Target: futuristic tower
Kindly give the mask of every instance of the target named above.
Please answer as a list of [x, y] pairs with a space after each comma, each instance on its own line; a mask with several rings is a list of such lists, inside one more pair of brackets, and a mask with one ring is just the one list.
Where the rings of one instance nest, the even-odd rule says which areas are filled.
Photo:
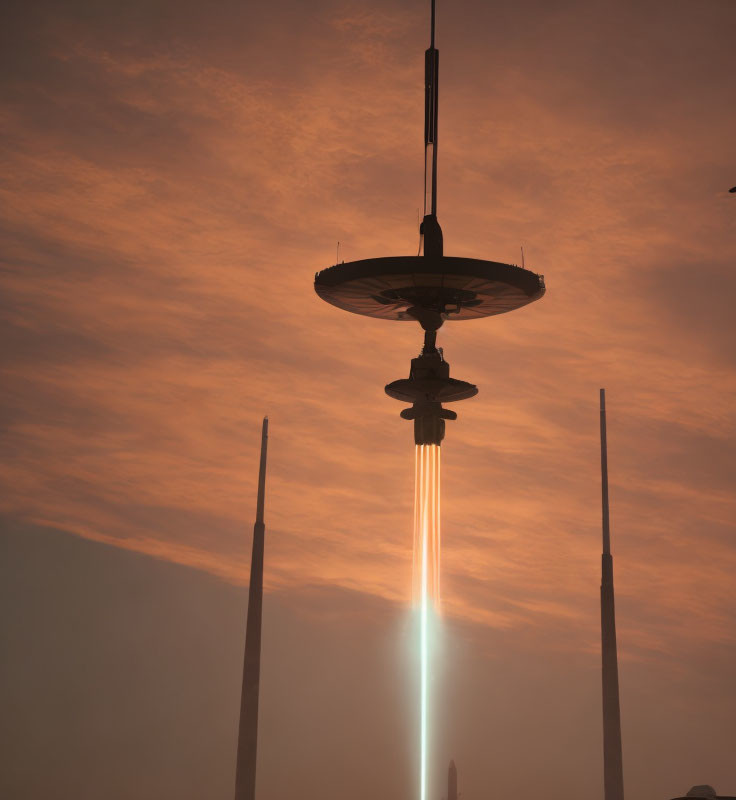
[[437, 216], [438, 72], [439, 53], [435, 46], [435, 0], [431, 0], [431, 42], [425, 54], [425, 181], [424, 216], [420, 228], [420, 255], [383, 257], [337, 264], [316, 273], [314, 289], [322, 299], [346, 311], [386, 320], [419, 322], [424, 331], [424, 344], [420, 355], [412, 360], [408, 378], [392, 382], [385, 388], [387, 395], [412, 405], [401, 412], [401, 418], [413, 420], [416, 445], [439, 445], [444, 437], [445, 419], [456, 419], [456, 413], [443, 407], [443, 403], [460, 401], [478, 394], [475, 385], [449, 377], [450, 367], [436, 343], [437, 332], [444, 322], [478, 319], [515, 310], [541, 297], [545, 290], [543, 277], [521, 267], [493, 261], [444, 256], [442, 231]]
[[528, 270], [500, 262], [445, 256], [442, 231], [437, 214], [438, 104], [439, 53], [435, 46], [435, 0], [431, 0], [430, 47], [425, 51], [424, 214], [420, 227], [419, 255], [413, 256], [393, 256], [338, 263], [315, 274], [314, 289], [323, 300], [349, 312], [386, 320], [418, 322], [424, 332], [423, 351], [411, 361], [409, 376], [386, 385], [387, 395], [410, 405], [399, 413], [402, 418], [413, 421], [415, 446], [414, 600], [419, 628], [420, 763], [419, 776], [419, 800], [428, 800], [432, 793], [429, 784], [431, 677], [429, 665], [435, 618], [439, 611], [440, 533], [440, 446], [445, 434], [445, 421], [458, 418], [456, 413], [442, 405], [470, 398], [478, 393], [476, 385], [450, 377], [450, 367], [437, 343], [437, 332], [445, 322], [478, 319], [515, 310], [540, 298], [545, 292], [543, 277]]
[[259, 697], [264, 551], [265, 525], [264, 520], [265, 486], [268, 433], [268, 418], [264, 417], [262, 431], [256, 518], [253, 537], [243, 674], [236, 769], [235, 800], [254, 800], [255, 796]]
[[610, 544], [606, 418], [605, 389], [600, 389], [600, 426], [601, 448], [603, 549], [602, 557], [601, 604], [602, 672], [604, 767], [604, 800], [624, 800], [618, 670], [613, 573], [613, 563]]

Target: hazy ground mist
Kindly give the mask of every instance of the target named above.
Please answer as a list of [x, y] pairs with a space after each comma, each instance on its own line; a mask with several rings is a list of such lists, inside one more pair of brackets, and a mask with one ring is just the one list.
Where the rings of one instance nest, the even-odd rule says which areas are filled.
[[[2, 720], [0, 795], [17, 799], [110, 800], [224, 799], [231, 797], [245, 613], [246, 591], [203, 573], [51, 530], [6, 525], [2, 538]], [[384, 797], [399, 800], [415, 795], [414, 725], [410, 619], [406, 610], [358, 593], [323, 588], [266, 596], [258, 783], [262, 800]], [[446, 622], [438, 678], [435, 797], [440, 798], [447, 761], [456, 758], [464, 797], [536, 797], [536, 786], [547, 785], [550, 800], [596, 797], [600, 791], [601, 760], [597, 656], [564, 653], [541, 631], [535, 645], [542, 657], [528, 651], [514, 634]], [[711, 782], [723, 792], [733, 791], [734, 708], [723, 700], [735, 651], [725, 648], [719, 653], [683, 653], [677, 662], [622, 663], [624, 745], [628, 798], [665, 800], [697, 782]], [[700, 672], [701, 659], [722, 665], [719, 671]]]

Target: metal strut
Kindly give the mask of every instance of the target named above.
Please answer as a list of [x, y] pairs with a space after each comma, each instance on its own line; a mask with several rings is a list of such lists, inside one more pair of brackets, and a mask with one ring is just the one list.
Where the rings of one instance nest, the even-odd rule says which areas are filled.
[[436, 216], [437, 210], [437, 136], [438, 114], [438, 66], [439, 54], [434, 45], [435, 41], [435, 0], [431, 0], [431, 39], [430, 46], [425, 52], [425, 199], [424, 214]]
[[424, 256], [443, 256], [442, 232], [437, 219], [437, 143], [438, 121], [438, 73], [439, 53], [435, 46], [435, 0], [431, 0], [431, 25], [430, 46], [425, 52], [425, 163], [424, 184], [425, 188], [424, 207], [424, 217], [420, 229], [424, 242]]

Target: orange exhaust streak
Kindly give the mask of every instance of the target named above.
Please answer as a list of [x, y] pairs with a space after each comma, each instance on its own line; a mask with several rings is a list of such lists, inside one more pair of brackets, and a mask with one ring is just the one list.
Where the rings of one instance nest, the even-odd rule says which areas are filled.
[[429, 605], [438, 611], [440, 603], [440, 573], [441, 551], [440, 518], [440, 447], [436, 445], [417, 445], [415, 449], [415, 495], [414, 518], [413, 567], [413, 605], [418, 608], [422, 602], [422, 592], [424, 570], [426, 569], [426, 598]]

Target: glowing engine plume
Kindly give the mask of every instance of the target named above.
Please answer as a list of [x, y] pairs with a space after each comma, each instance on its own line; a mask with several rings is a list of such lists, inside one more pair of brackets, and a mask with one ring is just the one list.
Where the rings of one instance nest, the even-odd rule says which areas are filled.
[[419, 609], [420, 633], [420, 800], [426, 800], [429, 729], [429, 666], [431, 621], [439, 610], [440, 596], [440, 456], [441, 450], [438, 445], [417, 445], [415, 451], [415, 501], [413, 595], [415, 608]]
[[413, 605], [418, 608], [422, 607], [425, 596], [431, 606], [439, 607], [440, 597], [440, 459], [441, 447], [436, 445], [417, 445], [415, 449], [415, 507], [413, 560]]

